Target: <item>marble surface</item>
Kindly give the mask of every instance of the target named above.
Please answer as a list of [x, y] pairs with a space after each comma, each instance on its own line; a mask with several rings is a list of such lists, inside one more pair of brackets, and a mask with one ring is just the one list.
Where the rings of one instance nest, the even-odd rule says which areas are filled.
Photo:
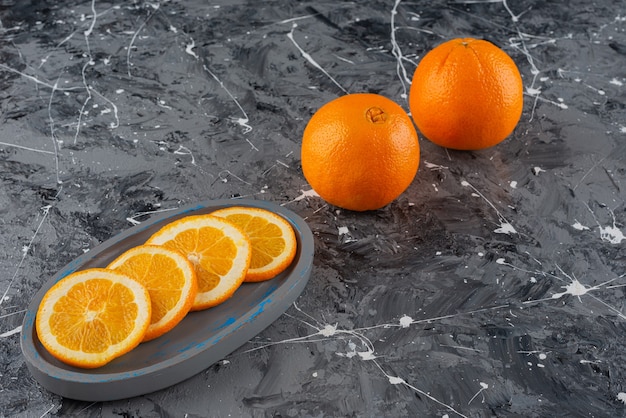
[[[626, 407], [626, 311], [624, 295], [626, 280], [626, 9], [623, 1], [350, 1], [82, 1], [3, 0], [0, 4], [0, 416], [253, 417], [387, 416], [400, 417], [624, 416]], [[19, 347], [20, 327], [28, 302], [43, 283], [65, 264], [114, 235], [161, 212], [202, 200], [239, 197], [268, 200], [287, 207], [305, 219], [315, 235], [316, 255], [311, 279], [300, 298], [272, 325], [227, 358], [162, 391], [119, 401], [91, 403], [61, 398], [41, 388], [27, 370]], [[330, 206], [312, 193], [301, 171], [299, 149], [303, 129], [315, 110], [334, 97], [357, 92], [379, 93], [396, 101], [408, 111], [407, 94], [415, 66], [428, 50], [447, 39], [464, 36], [488, 39], [503, 48], [517, 63], [524, 79], [525, 103], [521, 121], [512, 135], [498, 146], [478, 152], [456, 152], [437, 147], [420, 136], [421, 166], [413, 183], [398, 200], [378, 211], [357, 214]]]

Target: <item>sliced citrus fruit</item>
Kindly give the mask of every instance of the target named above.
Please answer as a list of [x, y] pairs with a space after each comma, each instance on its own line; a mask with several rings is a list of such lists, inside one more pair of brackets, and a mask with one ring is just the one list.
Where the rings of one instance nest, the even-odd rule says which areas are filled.
[[106, 269], [94, 268], [73, 273], [60, 280], [48, 290], [42, 299], [36, 317], [36, 327], [38, 338], [46, 349], [56, 358], [70, 365], [85, 368], [94, 368], [102, 366], [133, 349], [141, 342], [150, 323], [151, 311], [150, 297], [146, 288], [138, 282], [125, 275]]
[[126, 275], [138, 281], [148, 289], [150, 296], [152, 308], [151, 322], [142, 341], [147, 341], [157, 338], [172, 329], [186, 316], [193, 304], [197, 293], [197, 281], [194, 267], [188, 259], [180, 253], [161, 246], [147, 245], [140, 245], [125, 252], [106, 267]]
[[245, 280], [247, 282], [256, 282], [271, 279], [288, 267], [295, 257], [297, 246], [296, 236], [289, 222], [278, 214], [264, 209], [251, 207], [236, 206], [217, 210], [211, 213], [214, 216], [222, 217], [240, 227], [249, 238], [252, 248], [252, 256], [250, 264]]
[[179, 252], [186, 256], [195, 267], [198, 285], [198, 291], [191, 310], [201, 310], [215, 306], [230, 298], [243, 282], [250, 263], [251, 252], [250, 243], [246, 235], [237, 227], [224, 219], [208, 215], [194, 215], [179, 219], [163, 227], [148, 239], [146, 244], [153, 245], [160, 245]]

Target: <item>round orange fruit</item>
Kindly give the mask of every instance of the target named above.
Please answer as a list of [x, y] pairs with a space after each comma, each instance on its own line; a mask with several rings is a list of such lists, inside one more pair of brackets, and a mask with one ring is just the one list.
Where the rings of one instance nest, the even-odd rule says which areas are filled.
[[420, 151], [417, 133], [409, 116], [397, 103], [380, 95], [367, 93], [359, 93], [342, 96], [325, 104], [312, 116], [304, 130], [301, 151], [301, 161], [304, 176], [314, 190], [328, 203], [348, 210], [363, 211], [382, 208], [394, 200], [407, 189], [415, 177], [419, 165]]
[[502, 50], [490, 42], [471, 38], [461, 38], [448, 41], [436, 47], [427, 53], [419, 63], [415, 71], [410, 89], [409, 102], [411, 114], [421, 134], [434, 143], [447, 148], [462, 150], [478, 150], [493, 146], [501, 142], [513, 132], [521, 116], [523, 104], [523, 86], [520, 73], [514, 61]]

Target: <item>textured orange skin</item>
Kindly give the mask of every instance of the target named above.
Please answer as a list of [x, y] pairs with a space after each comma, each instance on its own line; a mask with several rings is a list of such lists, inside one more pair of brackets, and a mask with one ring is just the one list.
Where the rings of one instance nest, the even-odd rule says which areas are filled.
[[301, 159], [304, 176], [315, 191], [328, 203], [345, 209], [357, 211], [375, 210], [387, 205], [404, 192], [414, 179], [419, 165], [420, 152], [417, 133], [409, 116], [397, 103], [377, 94], [361, 93], [342, 96], [325, 104], [311, 118], [304, 131], [301, 152]]
[[412, 116], [420, 132], [429, 140], [443, 147], [461, 150], [478, 150], [496, 145], [512, 133], [520, 118], [523, 106], [523, 84], [518, 68], [512, 59], [503, 51], [489, 42], [470, 38], [450, 40], [434, 48], [424, 56], [415, 71], [410, 89], [409, 104]]

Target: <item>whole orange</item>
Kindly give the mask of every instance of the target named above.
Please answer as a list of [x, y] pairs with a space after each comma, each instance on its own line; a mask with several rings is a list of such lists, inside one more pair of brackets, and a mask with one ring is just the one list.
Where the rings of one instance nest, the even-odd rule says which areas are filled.
[[348, 210], [361, 211], [378, 209], [390, 203], [406, 190], [415, 177], [419, 164], [420, 152], [417, 133], [409, 116], [396, 102], [377, 94], [359, 93], [342, 96], [323, 105], [310, 119], [304, 131], [301, 152], [302, 169], [305, 177], [313, 189], [328, 203]]
[[523, 88], [521, 76], [515, 62], [502, 50], [488, 41], [467, 38], [450, 40], [436, 47], [427, 53], [418, 64], [413, 77], [409, 97], [409, 105], [412, 116], [420, 132], [429, 140], [443, 147], [462, 150], [477, 150], [496, 145], [512, 133], [521, 116], [523, 104]]

